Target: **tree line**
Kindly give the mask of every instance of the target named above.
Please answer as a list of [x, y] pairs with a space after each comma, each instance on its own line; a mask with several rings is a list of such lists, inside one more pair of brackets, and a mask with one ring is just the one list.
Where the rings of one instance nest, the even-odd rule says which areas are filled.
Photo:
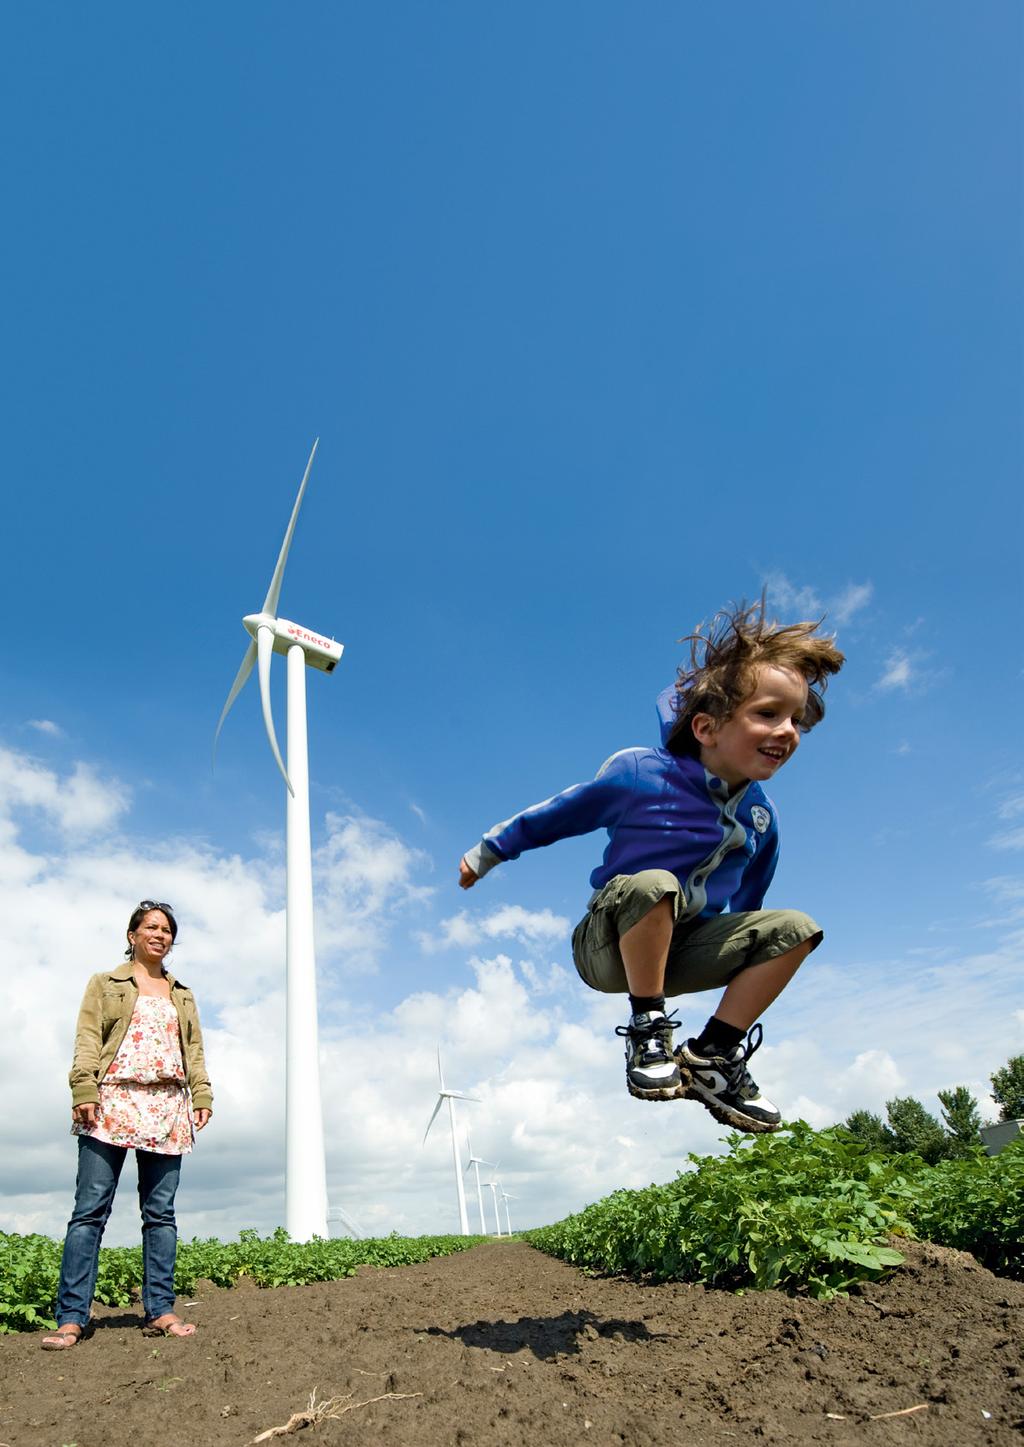
[[[897, 1097], [886, 1102], [886, 1119], [868, 1110], [856, 1110], [842, 1123], [850, 1133], [875, 1149], [891, 1153], [914, 1153], [930, 1165], [944, 1159], [966, 1158], [982, 1145], [980, 1129], [983, 1124], [977, 1100], [964, 1085], [937, 1092], [942, 1110], [941, 1122], [913, 1097]], [[999, 1107], [998, 1121], [1024, 1119], [1024, 1055], [1016, 1055], [990, 1076], [993, 1098]]]

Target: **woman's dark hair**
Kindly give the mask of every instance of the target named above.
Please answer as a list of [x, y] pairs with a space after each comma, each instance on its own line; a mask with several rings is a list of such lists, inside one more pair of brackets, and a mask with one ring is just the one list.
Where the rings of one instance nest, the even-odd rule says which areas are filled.
[[823, 693], [829, 676], [839, 672], [845, 660], [831, 636], [815, 636], [824, 620], [804, 621], [783, 627], [767, 618], [765, 595], [755, 605], [740, 604], [719, 613], [680, 642], [691, 644], [689, 664], [680, 667], [676, 684], [676, 721], [666, 741], [667, 750], [678, 755], [699, 755], [699, 747], [692, 730], [693, 719], [700, 713], [710, 715], [718, 725], [725, 723], [756, 686], [757, 668], [768, 665], [784, 668], [802, 675], [808, 682], [808, 698], [800, 728], [805, 732], [821, 721], [825, 711]]
[[[178, 925], [170, 906], [165, 903], [152, 900], [143, 900], [133, 911], [129, 920], [126, 932], [126, 936], [134, 933], [147, 914], [155, 910], [162, 912], [167, 919], [172, 937], [172, 943], [176, 940]], [[128, 947], [125, 952], [125, 957], [129, 960], [133, 958], [133, 947], [129, 938]]]

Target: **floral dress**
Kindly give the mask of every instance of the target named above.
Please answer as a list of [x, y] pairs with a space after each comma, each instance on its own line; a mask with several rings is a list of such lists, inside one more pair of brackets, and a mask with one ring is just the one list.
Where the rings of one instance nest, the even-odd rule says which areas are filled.
[[71, 1133], [91, 1136], [112, 1145], [165, 1154], [184, 1154], [192, 1151], [194, 1132], [191, 1099], [186, 1085], [177, 1012], [171, 1001], [158, 997], [139, 995], [127, 1033], [99, 1087], [99, 1119], [94, 1127], [75, 1123]]

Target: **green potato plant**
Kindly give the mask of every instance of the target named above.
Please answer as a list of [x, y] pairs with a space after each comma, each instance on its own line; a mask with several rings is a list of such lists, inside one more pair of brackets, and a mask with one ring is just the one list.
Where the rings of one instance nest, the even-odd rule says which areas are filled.
[[1024, 1274], [1024, 1145], [1014, 1146], [991, 1160], [978, 1149], [965, 1158], [928, 1166], [918, 1156], [890, 1154], [873, 1149], [841, 1127], [818, 1132], [797, 1121], [774, 1135], [729, 1136], [726, 1156], [689, 1156], [689, 1168], [667, 1185], [616, 1193], [555, 1225], [524, 1233], [525, 1239], [540, 1249], [593, 1271], [634, 1274], [652, 1280], [685, 1280], [733, 1290], [777, 1288], [825, 1299], [846, 1292], [857, 1282], [878, 1279], [904, 1260], [892, 1238], [918, 1236], [973, 1252], [989, 1268], [1011, 1275]]

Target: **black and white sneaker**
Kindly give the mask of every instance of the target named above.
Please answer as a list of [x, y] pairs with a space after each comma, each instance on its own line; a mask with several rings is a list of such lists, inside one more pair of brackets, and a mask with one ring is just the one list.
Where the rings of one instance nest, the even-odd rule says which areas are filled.
[[747, 1132], [772, 1132], [781, 1125], [781, 1114], [772, 1102], [762, 1095], [746, 1066], [748, 1059], [761, 1045], [763, 1032], [760, 1024], [756, 1024], [748, 1034], [745, 1043], [738, 1044], [724, 1055], [705, 1055], [696, 1049], [696, 1040], [689, 1039], [676, 1049], [675, 1056], [681, 1068], [689, 1072], [692, 1078], [685, 1093], [687, 1097], [701, 1101], [716, 1119], [726, 1125]]
[[681, 1098], [684, 1093], [681, 1071], [673, 1054], [672, 1033], [678, 1023], [663, 1012], [657, 1010], [632, 1015], [628, 1024], [616, 1028], [615, 1034], [626, 1039], [626, 1078], [628, 1091], [638, 1099], [661, 1100]]

